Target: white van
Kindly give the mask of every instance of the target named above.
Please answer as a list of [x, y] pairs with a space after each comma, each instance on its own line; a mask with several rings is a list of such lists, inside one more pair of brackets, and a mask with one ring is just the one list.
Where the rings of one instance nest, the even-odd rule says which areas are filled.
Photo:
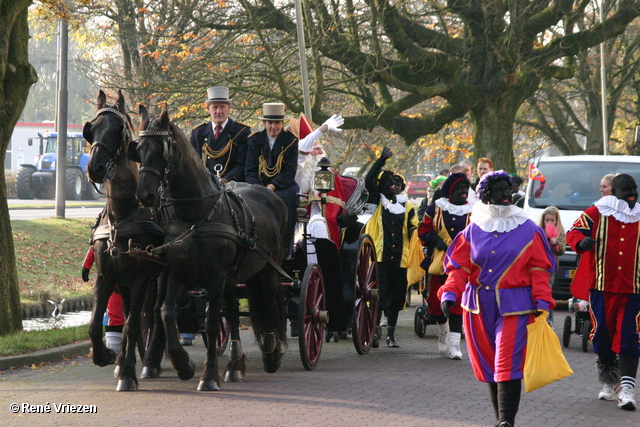
[[[582, 212], [600, 198], [599, 188], [601, 179], [607, 174], [625, 173], [632, 176], [640, 186], [640, 156], [622, 156], [580, 155], [571, 156], [542, 157], [534, 163], [544, 177], [544, 181], [529, 180], [525, 196], [524, 208], [529, 214], [530, 218], [537, 223], [542, 212], [547, 206], [555, 206], [559, 209], [563, 227], [567, 232]], [[577, 263], [577, 255], [567, 246], [567, 251], [559, 260], [559, 264], [553, 288], [553, 295], [555, 299], [565, 300], [571, 297], [570, 288], [571, 281], [575, 274]]]

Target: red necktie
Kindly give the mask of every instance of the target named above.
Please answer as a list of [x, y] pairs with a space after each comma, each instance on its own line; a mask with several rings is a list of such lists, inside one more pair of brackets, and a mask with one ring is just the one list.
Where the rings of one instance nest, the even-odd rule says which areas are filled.
[[214, 133], [215, 139], [218, 139], [219, 136], [222, 128], [221, 127], [220, 125], [216, 125], [215, 130], [215, 135]]

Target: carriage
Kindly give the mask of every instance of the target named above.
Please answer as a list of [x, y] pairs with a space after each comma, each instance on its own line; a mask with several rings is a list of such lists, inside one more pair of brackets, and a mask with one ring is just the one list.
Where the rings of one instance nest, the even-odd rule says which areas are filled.
[[[313, 237], [308, 233], [309, 211], [299, 207], [297, 237], [292, 258], [284, 260], [282, 267], [287, 274], [280, 277], [280, 285], [283, 289], [288, 303], [287, 317], [292, 324], [292, 335], [298, 339], [301, 362], [306, 370], [313, 370], [319, 361], [324, 338], [327, 343], [330, 337], [346, 337], [350, 334], [358, 354], [365, 355], [372, 346], [378, 307], [378, 286], [376, 256], [374, 244], [370, 236], [360, 233], [363, 224], [358, 222], [342, 229], [340, 249], [329, 238]], [[361, 178], [342, 176], [336, 178], [341, 180], [347, 201], [343, 209], [359, 213], [364, 210], [368, 194]], [[207, 346], [204, 320], [206, 312], [205, 293], [201, 290], [189, 291], [196, 304], [199, 330]], [[219, 355], [223, 354], [229, 341], [229, 327], [222, 308], [221, 313], [220, 333], [216, 342], [216, 348]], [[246, 298], [246, 284], [237, 284], [236, 289], [239, 298]], [[239, 316], [249, 316], [249, 311], [243, 311]], [[324, 202], [321, 196], [319, 202]]]
[[[178, 340], [176, 301], [187, 283], [202, 286], [209, 309], [204, 327], [208, 342], [218, 341], [217, 346], [208, 346], [198, 390], [213, 391], [221, 389], [216, 349], [229, 342], [229, 360], [224, 375], [225, 381], [240, 381], [244, 378], [245, 358], [240, 342], [238, 300], [246, 296], [249, 300], [252, 329], [262, 353], [263, 366], [266, 372], [275, 373], [280, 366], [286, 340], [286, 302], [297, 308], [296, 313], [301, 354], [304, 367], [310, 370], [318, 363], [325, 329], [343, 332], [351, 321], [356, 350], [363, 355], [373, 344], [378, 296], [375, 251], [371, 237], [360, 234], [362, 224], [355, 223], [343, 230], [340, 250], [331, 240], [307, 236], [305, 218], [301, 222], [301, 239], [293, 256], [283, 262], [284, 252], [281, 239], [286, 227], [286, 206], [275, 193], [263, 186], [223, 184], [206, 170], [185, 136], [169, 119], [166, 107], [159, 116], [151, 117], [144, 106], [139, 106], [141, 121], [138, 142], [132, 139], [132, 127], [121, 92], [114, 107], [107, 105], [105, 93], [99, 92], [96, 117], [86, 125], [83, 133], [92, 146], [88, 171], [92, 182], [107, 182], [108, 203], [101, 219], [108, 231], [93, 244], [99, 255], [94, 308], [90, 328], [94, 363], [103, 366], [113, 362], [116, 355], [105, 347], [101, 335], [100, 318], [115, 285], [125, 287], [130, 308], [125, 325], [126, 343], [115, 361], [118, 380], [117, 391], [137, 390], [135, 345], [141, 338], [141, 313], [145, 295], [153, 294], [152, 335], [145, 353], [141, 378], [157, 378], [160, 374], [160, 362], [165, 351], [180, 379], [187, 380], [195, 375], [195, 365]], [[351, 209], [361, 208], [366, 198], [362, 183], [354, 178], [344, 178]], [[219, 334], [222, 310], [229, 325], [228, 339]], [[162, 220], [156, 208], [170, 204], [170, 215]], [[158, 244], [156, 231], [160, 225], [165, 243]], [[330, 189], [317, 187], [321, 192], [321, 202]]]

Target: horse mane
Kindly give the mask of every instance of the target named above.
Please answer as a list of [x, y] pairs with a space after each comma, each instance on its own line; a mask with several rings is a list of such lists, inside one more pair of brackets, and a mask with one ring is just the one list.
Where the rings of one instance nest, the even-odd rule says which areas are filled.
[[187, 167], [199, 169], [204, 175], [210, 175], [208, 170], [191, 145], [184, 132], [176, 125], [172, 122], [169, 122], [169, 130], [173, 137], [175, 143], [177, 147], [176, 151], [179, 159], [182, 158], [189, 165]]

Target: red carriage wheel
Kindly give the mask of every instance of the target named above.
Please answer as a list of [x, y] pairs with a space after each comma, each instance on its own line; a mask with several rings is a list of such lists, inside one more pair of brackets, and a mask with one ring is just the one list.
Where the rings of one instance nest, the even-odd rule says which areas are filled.
[[300, 294], [300, 303], [298, 311], [299, 345], [300, 354], [303, 366], [307, 370], [311, 370], [315, 368], [319, 359], [323, 343], [325, 325], [328, 321], [328, 314], [325, 307], [325, 293], [324, 282], [321, 270], [317, 264], [309, 264], [305, 271], [301, 285]]
[[353, 320], [353, 329], [352, 334], [354, 345], [358, 354], [364, 355], [370, 350], [373, 340], [375, 330], [379, 296], [378, 291], [378, 275], [375, 245], [369, 235], [364, 234], [360, 236], [356, 264], [356, 275]]
[[[219, 356], [223, 355], [225, 351], [229, 341], [229, 324], [225, 316], [221, 314], [219, 322], [219, 332], [216, 341], [216, 354]], [[202, 333], [202, 338], [206, 348], [208, 348], [208, 341], [206, 333]]]
[[220, 327], [218, 336], [216, 340], [216, 352], [218, 356], [223, 355], [227, 347], [229, 340], [230, 333], [229, 332], [229, 323], [225, 316], [220, 317], [219, 327]]

